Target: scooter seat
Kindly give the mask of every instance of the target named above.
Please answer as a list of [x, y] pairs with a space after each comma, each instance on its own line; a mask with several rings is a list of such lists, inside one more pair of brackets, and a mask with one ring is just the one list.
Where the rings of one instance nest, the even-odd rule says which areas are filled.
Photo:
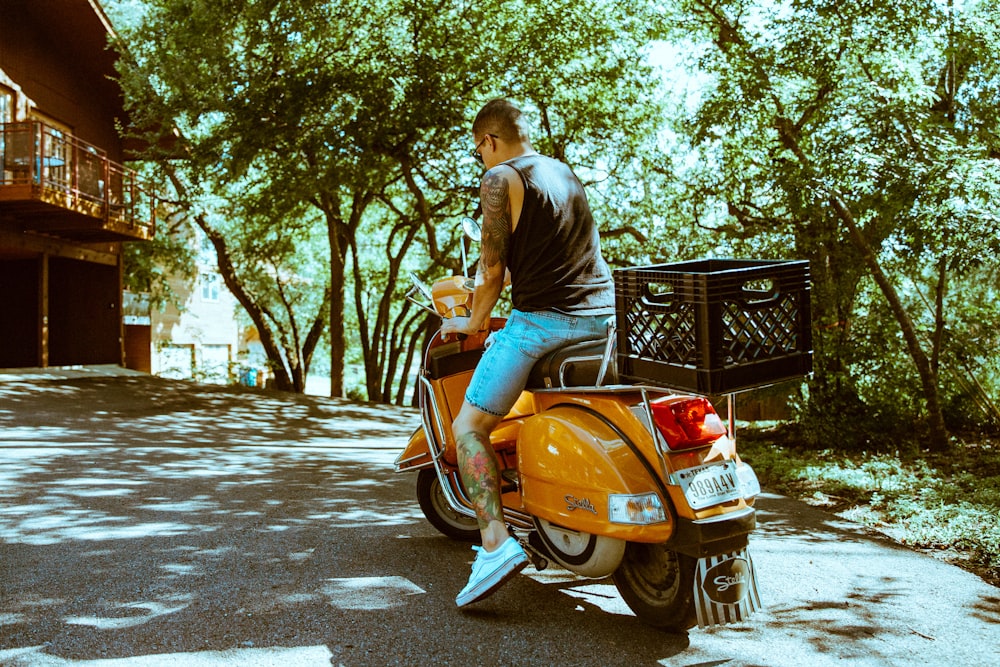
[[[555, 350], [539, 360], [531, 370], [525, 389], [537, 389], [588, 386], [595, 386], [601, 374], [608, 338], [600, 339], [580, 342]], [[601, 383], [603, 385], [615, 384], [619, 381], [613, 355]]]

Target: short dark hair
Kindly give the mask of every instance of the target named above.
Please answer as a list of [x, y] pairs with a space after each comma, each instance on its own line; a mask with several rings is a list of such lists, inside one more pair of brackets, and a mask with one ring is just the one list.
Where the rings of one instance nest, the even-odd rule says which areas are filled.
[[517, 140], [527, 142], [529, 138], [526, 121], [521, 110], [507, 99], [499, 98], [487, 102], [479, 112], [476, 117], [472, 127], [473, 135], [479, 137], [488, 134], [493, 134], [508, 142]]

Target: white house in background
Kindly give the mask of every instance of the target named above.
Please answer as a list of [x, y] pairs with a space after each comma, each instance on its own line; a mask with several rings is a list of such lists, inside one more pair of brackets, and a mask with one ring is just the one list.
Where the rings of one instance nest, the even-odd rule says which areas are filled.
[[180, 302], [181, 306], [167, 305], [162, 312], [154, 309], [150, 314], [152, 352], [151, 372], [156, 375], [178, 379], [193, 379], [206, 382], [227, 383], [237, 380], [239, 376], [239, 357], [241, 334], [237, 318], [238, 302], [226, 288], [217, 269], [203, 258], [198, 264], [197, 278], [192, 282], [176, 277], [169, 282]]
[[133, 361], [131, 368], [163, 377], [221, 384], [240, 383], [250, 386], [265, 386], [267, 359], [255, 327], [241, 324], [242, 307], [226, 286], [217, 268], [217, 260], [214, 249], [193, 226], [180, 225], [171, 232], [195, 251], [196, 276], [192, 277], [177, 274], [167, 275], [167, 282], [172, 292], [171, 302], [159, 308], [151, 307], [148, 294], [124, 293], [123, 304], [127, 357]]

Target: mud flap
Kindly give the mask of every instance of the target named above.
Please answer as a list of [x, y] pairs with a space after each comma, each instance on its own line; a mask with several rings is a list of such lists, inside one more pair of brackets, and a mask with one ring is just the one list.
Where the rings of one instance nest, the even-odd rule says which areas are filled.
[[694, 583], [694, 601], [696, 609], [698, 627], [702, 628], [744, 621], [754, 612], [762, 609], [757, 587], [753, 565], [748, 550], [745, 548], [736, 552], [698, 559]]

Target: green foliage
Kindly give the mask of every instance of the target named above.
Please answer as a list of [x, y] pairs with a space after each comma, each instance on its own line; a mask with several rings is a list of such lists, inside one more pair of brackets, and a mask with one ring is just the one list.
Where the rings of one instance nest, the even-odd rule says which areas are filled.
[[[429, 280], [460, 271], [456, 219], [476, 211], [479, 166], [468, 156], [470, 120], [484, 100], [505, 94], [520, 102], [532, 120], [536, 148], [566, 160], [586, 183], [610, 263], [621, 266], [720, 256], [811, 259], [816, 372], [800, 411], [803, 438], [856, 450], [870, 449], [893, 434], [924, 441], [930, 380], [951, 428], [998, 426], [1000, 300], [995, 258], [1000, 249], [998, 139], [1000, 18], [989, 3], [887, 2], [704, 0], [631, 4], [626, 12], [610, 0], [460, 3], [269, 0], [107, 0], [134, 60], [121, 76], [139, 127], [177, 127], [181, 138], [170, 157], [186, 156], [181, 170], [190, 201], [209, 215], [233, 248], [240, 277], [290, 347], [297, 346], [293, 313], [313, 318], [329, 280], [329, 365], [335, 376], [353, 362], [365, 366], [365, 394], [375, 400], [401, 400], [407, 356], [425, 330], [426, 320], [402, 299], [410, 270]], [[653, 42], [666, 46], [674, 61], [665, 73], [651, 68], [647, 57]], [[855, 235], [830, 203], [836, 195], [856, 221]], [[872, 262], [887, 278], [877, 281]]]
[[[643, 56], [660, 20], [652, 5], [632, 5], [626, 13], [608, 0], [470, 3], [358, 2], [146, 0], [141, 16], [123, 33], [134, 61], [123, 68], [122, 81], [139, 127], [176, 126], [186, 189], [201, 210], [221, 211], [232, 218], [216, 229], [238, 250], [246, 267], [267, 266], [271, 253], [279, 253], [288, 271], [313, 272], [276, 242], [306, 225], [325, 238], [331, 301], [331, 370], [336, 376], [354, 348], [362, 350], [369, 398], [389, 401], [393, 386], [408, 370], [397, 363], [425, 323], [402, 298], [407, 270], [441, 275], [459, 270], [455, 224], [461, 215], [474, 213], [479, 167], [468, 157], [471, 119], [483, 102], [500, 94], [514, 97], [536, 121], [538, 147], [571, 163], [589, 183], [607, 236], [648, 241], [641, 202], [646, 186], [664, 180], [663, 174], [646, 175], [645, 162], [661, 125], [655, 79]], [[238, 277], [258, 300], [267, 292], [259, 280], [240, 270]], [[238, 221], [269, 220], [277, 237], [268, 242], [264, 224]]]
[[[981, 1], [954, 5], [896, 0], [879, 4], [814, 0], [778, 5], [762, 2], [693, 0], [678, 3], [675, 15], [676, 39], [703, 45], [690, 51], [706, 83], [698, 106], [673, 124], [678, 136], [688, 139], [693, 156], [678, 173], [686, 188], [689, 214], [713, 229], [735, 254], [807, 257], [812, 262], [816, 368], [804, 425], [820, 441], [838, 432], [850, 447], [863, 448], [887, 428], [905, 431], [932, 408], [931, 393], [943, 391], [953, 423], [971, 417], [955, 397], [977, 393], [980, 404], [998, 389], [950, 379], [972, 374], [979, 384], [995, 376], [991, 365], [963, 361], [971, 346], [955, 343], [975, 337], [978, 305], [968, 304], [967, 293], [980, 291], [984, 273], [992, 274], [1000, 235], [992, 205], [998, 195], [996, 61], [983, 47], [997, 44], [998, 18]], [[852, 416], [849, 427], [838, 428], [839, 414], [824, 409], [832, 405]], [[992, 322], [997, 309], [994, 299], [984, 317]], [[888, 279], [877, 282], [873, 262]], [[989, 347], [983, 359], [996, 358], [996, 347]], [[830, 205], [837, 197], [847, 213]]]
[[127, 243], [123, 245], [123, 280], [125, 289], [138, 294], [143, 293], [148, 294], [151, 307], [159, 309], [168, 303], [179, 307], [178, 298], [168, 282], [171, 276], [179, 276], [192, 281], [197, 273], [193, 246], [190, 242], [190, 235], [177, 232], [169, 217], [166, 224], [160, 224], [156, 234], [151, 241], [139, 243]]

